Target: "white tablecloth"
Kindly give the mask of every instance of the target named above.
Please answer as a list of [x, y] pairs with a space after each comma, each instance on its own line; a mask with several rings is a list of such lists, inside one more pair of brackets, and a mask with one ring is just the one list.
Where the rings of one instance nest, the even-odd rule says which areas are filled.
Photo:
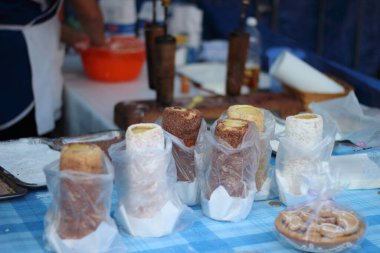
[[[118, 102], [147, 99], [155, 99], [155, 91], [150, 90], [148, 86], [146, 66], [145, 65], [138, 79], [129, 82], [115, 83], [110, 84], [94, 81], [87, 78], [83, 71], [82, 65], [79, 56], [75, 55], [71, 55], [66, 57], [63, 70], [64, 76], [64, 106], [65, 136], [77, 136], [102, 131], [117, 129], [113, 119], [113, 113], [114, 107]], [[179, 80], [176, 79], [174, 93], [176, 97], [184, 96], [203, 95], [199, 90], [192, 89], [190, 93], [185, 95], [179, 92], [180, 87]]]

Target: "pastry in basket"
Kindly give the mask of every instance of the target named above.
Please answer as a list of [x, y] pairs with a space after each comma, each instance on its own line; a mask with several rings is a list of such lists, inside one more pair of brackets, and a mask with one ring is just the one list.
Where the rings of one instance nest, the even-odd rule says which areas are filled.
[[[168, 107], [164, 109], [162, 116], [162, 126], [164, 130], [175, 136], [179, 139], [183, 141], [184, 145], [189, 148], [194, 147], [195, 144], [198, 137], [199, 130], [201, 126], [202, 120], [202, 116], [199, 110], [195, 109], [190, 109], [174, 106], [176, 107]], [[190, 152], [173, 143], [173, 155], [175, 159], [177, 170], [177, 181], [187, 181], [192, 182], [195, 178], [195, 173], [194, 152]]]
[[275, 226], [277, 230], [290, 244], [298, 249], [311, 252], [336, 252], [341, 251], [353, 246], [363, 235], [365, 231], [365, 226], [361, 219], [352, 211], [345, 210], [335, 206], [325, 205], [312, 208], [312, 205], [306, 205], [301, 208], [285, 210], [279, 214], [275, 221]]
[[[66, 176], [61, 179], [60, 217], [58, 228], [58, 233], [62, 239], [79, 239], [95, 231], [102, 220], [106, 219], [107, 213], [104, 203], [99, 201], [99, 196], [101, 196], [102, 186], [100, 182], [96, 180], [91, 180], [91, 177], [79, 180], [70, 176]], [[97, 145], [91, 144], [72, 143], [64, 145], [61, 152], [60, 163], [60, 170], [64, 171], [68, 170], [95, 175], [104, 173], [103, 164], [103, 152]]]
[[[213, 191], [220, 186], [223, 186], [231, 197], [245, 197], [248, 193], [248, 192], [245, 174], [245, 157], [250, 154], [246, 149], [232, 154], [227, 154], [218, 149], [213, 149], [211, 160], [212, 165], [209, 173], [208, 196], [209, 198]], [[248, 122], [242, 120], [227, 119], [218, 121], [215, 130], [215, 137], [222, 143], [224, 143], [235, 149], [241, 144], [248, 129]]]

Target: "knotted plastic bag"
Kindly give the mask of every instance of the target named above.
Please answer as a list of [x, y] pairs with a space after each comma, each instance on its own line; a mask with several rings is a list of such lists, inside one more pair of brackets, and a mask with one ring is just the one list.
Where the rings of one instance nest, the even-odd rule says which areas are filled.
[[289, 208], [279, 213], [275, 221], [275, 232], [280, 241], [289, 246], [303, 251], [312, 252], [339, 252], [351, 248], [357, 248], [366, 231], [366, 225], [363, 218], [350, 208], [339, 205], [332, 198], [337, 188], [331, 185], [328, 190], [324, 189], [320, 191], [309, 201]]

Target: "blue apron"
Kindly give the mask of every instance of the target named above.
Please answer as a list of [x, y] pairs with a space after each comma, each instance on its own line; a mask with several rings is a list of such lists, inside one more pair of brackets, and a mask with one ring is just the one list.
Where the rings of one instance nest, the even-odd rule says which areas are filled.
[[21, 120], [35, 108], [35, 117], [37, 125], [38, 134], [43, 134], [50, 131], [54, 128], [54, 122], [61, 105], [62, 79], [60, 72], [63, 54], [60, 50], [59, 37], [60, 29], [58, 19], [56, 15], [61, 3], [61, 0], [54, 0], [47, 2], [44, 10], [41, 10], [41, 5], [33, 1], [28, 0], [4, 1], [0, 1], [0, 72], [1, 76], [0, 83], [0, 130], [7, 129]]

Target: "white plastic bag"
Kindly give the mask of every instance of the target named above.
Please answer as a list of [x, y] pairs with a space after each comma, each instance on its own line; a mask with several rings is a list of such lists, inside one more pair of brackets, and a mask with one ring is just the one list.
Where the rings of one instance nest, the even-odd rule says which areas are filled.
[[116, 226], [110, 215], [111, 199], [111, 195], [113, 187], [114, 171], [112, 165], [104, 154], [103, 161], [105, 172], [104, 174], [96, 174], [67, 170], [60, 171], [58, 160], [46, 166], [44, 170], [47, 180], [48, 189], [52, 196], [52, 202], [45, 217], [44, 239], [47, 249], [59, 252], [71, 253], [88, 252], [124, 252], [126, 248], [120, 237]]
[[[255, 197], [255, 201], [265, 200], [277, 197], [278, 196], [274, 167], [270, 167], [270, 161], [272, 152], [272, 148], [269, 142], [274, 138], [275, 124], [275, 119], [272, 113], [265, 109], [260, 108], [264, 113], [264, 132], [258, 131], [259, 139], [259, 146], [258, 146], [260, 154], [258, 168], [256, 173], [255, 180], [257, 191]], [[220, 118], [221, 119], [227, 118], [227, 114], [223, 113]]]
[[[359, 245], [365, 234], [367, 226], [364, 219], [357, 213], [351, 209], [337, 204], [333, 197], [344, 189], [344, 185], [339, 179], [339, 173], [334, 171], [330, 173], [329, 184], [322, 184], [319, 188], [315, 188], [313, 192], [309, 192], [308, 201], [287, 208], [278, 215], [274, 223], [276, 237], [284, 244], [296, 249], [308, 252], [317, 252], [321, 253], [328, 252], [340, 252], [348, 249], [355, 250], [359, 249]], [[315, 171], [317, 177], [323, 176], [324, 171]]]
[[323, 127], [323, 136], [322, 140], [315, 140], [313, 145], [307, 145], [311, 142], [306, 141], [304, 146], [292, 140], [290, 137], [281, 137], [276, 159], [276, 179], [278, 187], [280, 200], [286, 205], [294, 205], [306, 201], [312, 192], [318, 191], [322, 187], [324, 187], [331, 182], [331, 173], [329, 165], [329, 162], [334, 144], [335, 128], [325, 117]]
[[330, 199], [325, 199], [320, 196], [316, 200], [289, 208], [279, 213], [275, 221], [275, 232], [280, 241], [287, 245], [302, 251], [311, 252], [338, 252], [350, 249], [357, 248], [366, 231], [366, 223], [357, 213], [350, 209], [339, 205], [334, 201]]
[[[199, 184], [199, 176], [197, 175], [195, 163], [195, 145], [192, 147], [187, 147], [182, 140], [175, 136], [167, 132], [166, 131], [167, 136], [172, 140], [173, 144], [172, 154], [174, 158], [175, 163], [177, 172], [177, 181], [175, 185], [176, 190], [182, 202], [187, 205], [195, 205], [199, 203], [199, 195], [200, 191]], [[207, 130], [207, 126], [205, 121], [203, 119], [198, 135], [198, 140], [200, 135], [199, 133]]]
[[[371, 114], [368, 109], [363, 110], [356, 97], [354, 92], [350, 92], [346, 97], [315, 103], [311, 103], [310, 106], [313, 112], [317, 113], [325, 117], [331, 118], [337, 126], [337, 140], [349, 140], [354, 143], [363, 147], [376, 147], [380, 146], [380, 117], [375, 116], [375, 112]], [[379, 110], [373, 109], [372, 110], [377, 112], [377, 116]]]
[[172, 155], [172, 141], [165, 135], [165, 150], [142, 150], [138, 152], [126, 152], [126, 143], [122, 142], [112, 145], [109, 152], [116, 169], [116, 187], [118, 194], [118, 204], [115, 215], [117, 221], [125, 231], [134, 236], [151, 237], [158, 237], [167, 235], [183, 229], [192, 224], [193, 220], [192, 211], [181, 202], [175, 190], [176, 174], [175, 164]]
[[270, 161], [272, 152], [272, 148], [270, 144], [270, 140], [274, 138], [275, 124], [275, 120], [271, 112], [267, 111], [269, 110], [262, 109], [264, 112], [264, 132], [259, 132], [260, 146], [260, 154], [259, 165], [258, 169], [256, 173], [256, 182], [257, 192], [254, 200], [264, 200], [273, 198], [278, 196], [274, 167], [270, 167]]
[[249, 122], [247, 132], [243, 139], [242, 143], [237, 148], [233, 148], [226, 143], [215, 138], [214, 133], [217, 122], [215, 122], [211, 128], [211, 132], [207, 131], [202, 133], [198, 144], [196, 148], [196, 162], [197, 170], [202, 179], [201, 184], [201, 203], [204, 214], [212, 219], [226, 221], [237, 221], [245, 219], [251, 210], [256, 191], [255, 176], [258, 166], [258, 162], [260, 155], [258, 148], [259, 137], [258, 132], [253, 123]]

